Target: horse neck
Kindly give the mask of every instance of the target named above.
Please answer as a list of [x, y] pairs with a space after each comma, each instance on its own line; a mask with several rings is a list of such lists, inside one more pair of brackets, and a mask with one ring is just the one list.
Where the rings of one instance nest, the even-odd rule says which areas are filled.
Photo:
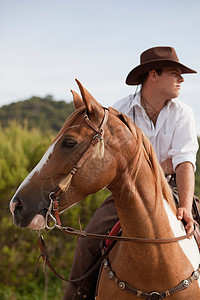
[[131, 176], [128, 170], [121, 176], [112, 191], [119, 216], [123, 232], [123, 235], [128, 236], [154, 238], [161, 238], [163, 235], [170, 236], [171, 231], [167, 221], [167, 215], [166, 215], [163, 203], [163, 197], [161, 188], [161, 182], [155, 180], [148, 162], [144, 159], [137, 172], [136, 179], [134, 178], [135, 174]]

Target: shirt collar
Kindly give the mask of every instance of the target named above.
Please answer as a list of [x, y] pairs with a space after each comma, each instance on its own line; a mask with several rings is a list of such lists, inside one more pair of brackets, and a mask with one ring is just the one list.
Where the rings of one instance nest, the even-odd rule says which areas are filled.
[[140, 107], [141, 108], [142, 108], [141, 101], [141, 91], [140, 91], [136, 94], [131, 96], [133, 97], [133, 98], [130, 105], [130, 109], [136, 106]]
[[[141, 89], [137, 94], [133, 95], [132, 93], [132, 100], [130, 104], [130, 109], [137, 106], [141, 108], [143, 108], [141, 104]], [[170, 99], [172, 100], [169, 100], [163, 108], [163, 109], [161, 110], [166, 109], [168, 110], [170, 106], [173, 106], [176, 101], [175, 99]]]

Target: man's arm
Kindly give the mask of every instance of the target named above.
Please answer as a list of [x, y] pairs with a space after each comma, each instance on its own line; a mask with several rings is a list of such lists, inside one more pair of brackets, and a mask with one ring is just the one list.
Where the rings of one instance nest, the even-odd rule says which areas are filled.
[[161, 162], [161, 166], [165, 174], [165, 175], [169, 176], [167, 175], [172, 175], [174, 173], [173, 168], [172, 159], [169, 158], [165, 160], [166, 161]]
[[193, 228], [194, 222], [192, 215], [192, 207], [194, 192], [195, 180], [194, 173], [194, 169], [193, 165], [189, 162], [184, 162], [177, 166], [176, 171], [176, 183], [178, 191], [180, 207], [177, 210], [177, 217], [179, 220], [183, 220], [187, 223], [186, 227], [187, 233], [193, 232]]

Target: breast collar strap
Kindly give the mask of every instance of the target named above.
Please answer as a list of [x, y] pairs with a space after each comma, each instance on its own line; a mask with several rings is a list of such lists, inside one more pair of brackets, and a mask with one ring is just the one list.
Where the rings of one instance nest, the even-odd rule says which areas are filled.
[[103, 265], [108, 275], [108, 278], [113, 281], [118, 287], [120, 289], [137, 296], [138, 297], [150, 300], [152, 299], [157, 300], [155, 299], [160, 300], [170, 296], [187, 288], [195, 281], [197, 281], [200, 277], [200, 267], [191, 274], [192, 275], [179, 283], [179, 284], [172, 288], [160, 293], [155, 291], [148, 293], [138, 290], [132, 287], [125, 282], [120, 280], [115, 273], [111, 268], [108, 258], [109, 257], [105, 257]]

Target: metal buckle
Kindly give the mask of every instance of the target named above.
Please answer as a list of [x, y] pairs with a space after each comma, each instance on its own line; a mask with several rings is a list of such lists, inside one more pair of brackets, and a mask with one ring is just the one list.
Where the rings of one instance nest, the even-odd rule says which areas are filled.
[[[48, 210], [46, 214], [45, 221], [45, 226], [48, 230], [52, 230], [53, 229], [57, 226], [57, 222], [56, 218], [52, 215], [52, 210], [54, 210], [54, 203], [53, 203], [54, 201], [52, 197], [54, 193], [55, 192], [51, 192], [49, 195], [50, 203]], [[49, 218], [53, 224], [51, 225], [53, 226], [49, 226]]]
[[[48, 230], [52, 230], [53, 229], [57, 226], [57, 222], [56, 218], [52, 215], [50, 211], [47, 211], [45, 221], [45, 226]], [[49, 220], [52, 224], [52, 226], [49, 225]]]
[[[59, 210], [59, 201], [57, 200], [53, 200], [53, 211]], [[56, 206], [58, 207], [55, 207]]]
[[160, 293], [156, 292], [152, 292], [148, 295], [150, 295], [148, 299], [151, 300], [162, 300]]
[[55, 199], [57, 199], [58, 198], [54, 196], [54, 192], [52, 192], [49, 194], [50, 204], [50, 205], [48, 209], [51, 213], [52, 209], [54, 211], [59, 210], [59, 201]]
[[101, 134], [100, 133], [96, 133], [98, 134], [94, 135], [92, 139], [95, 140], [97, 137], [99, 140], [103, 140], [103, 138]]

